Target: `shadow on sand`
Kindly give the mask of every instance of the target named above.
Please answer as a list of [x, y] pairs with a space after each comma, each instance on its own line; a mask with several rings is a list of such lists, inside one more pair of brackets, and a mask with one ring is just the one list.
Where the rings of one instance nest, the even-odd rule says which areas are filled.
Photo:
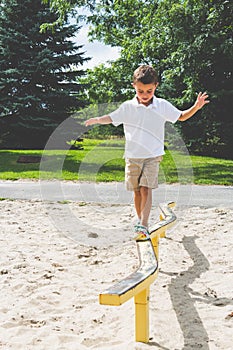
[[[172, 278], [171, 282], [168, 289], [176, 316], [183, 334], [184, 340], [184, 345], [182, 350], [195, 350], [199, 349], [204, 350], [209, 350], [209, 337], [195, 306], [195, 302], [197, 301], [218, 306], [222, 306], [230, 304], [233, 304], [233, 300], [225, 298], [218, 298], [214, 295], [200, 294], [192, 290], [189, 286], [205, 272], [209, 270], [209, 263], [205, 256], [197, 246], [195, 240], [199, 237], [195, 236], [185, 236], [182, 241], [184, 247], [193, 261], [193, 265], [187, 270]], [[161, 273], [172, 275], [172, 274], [161, 271]], [[187, 313], [189, 317], [187, 321]]]

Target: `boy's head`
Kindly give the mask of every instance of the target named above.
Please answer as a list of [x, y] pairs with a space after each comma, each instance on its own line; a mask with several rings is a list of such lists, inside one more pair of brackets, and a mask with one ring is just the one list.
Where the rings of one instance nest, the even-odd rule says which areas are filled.
[[133, 84], [140, 82], [144, 84], [155, 84], [155, 86], [158, 82], [158, 75], [154, 68], [148, 65], [141, 65], [143, 66], [139, 66], [134, 72], [133, 77]]
[[156, 89], [158, 85], [158, 75], [154, 68], [148, 65], [142, 65], [135, 70], [133, 76], [133, 84], [132, 84], [136, 91], [137, 96], [139, 103], [144, 104], [142, 105], [148, 106], [152, 101], [153, 96]]

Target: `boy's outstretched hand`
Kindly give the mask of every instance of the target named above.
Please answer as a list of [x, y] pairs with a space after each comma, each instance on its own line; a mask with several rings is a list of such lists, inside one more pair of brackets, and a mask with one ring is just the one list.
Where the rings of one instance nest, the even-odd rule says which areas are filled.
[[209, 96], [208, 96], [206, 92], [202, 93], [203, 92], [199, 92], [199, 93], [196, 100], [195, 104], [196, 108], [201, 109], [204, 105], [209, 103], [211, 101], [207, 100]]
[[186, 110], [182, 111], [182, 112], [179, 118], [179, 121], [185, 121], [189, 119], [191, 117], [200, 109], [205, 105], [209, 103], [208, 96], [206, 92], [203, 93], [201, 92], [200, 91], [195, 102], [193, 106]]
[[86, 127], [89, 126], [93, 125], [98, 123], [98, 122], [97, 118], [91, 118], [85, 121], [85, 125]]

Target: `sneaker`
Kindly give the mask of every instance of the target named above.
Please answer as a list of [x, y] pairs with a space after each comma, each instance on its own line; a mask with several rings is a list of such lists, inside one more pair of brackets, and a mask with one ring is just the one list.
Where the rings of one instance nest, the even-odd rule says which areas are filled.
[[146, 226], [140, 224], [136, 224], [138, 225], [135, 225], [135, 232], [137, 235], [135, 238], [136, 241], [144, 241], [150, 239], [150, 235], [148, 230]]
[[134, 226], [134, 232], [137, 233], [138, 231], [138, 226], [142, 225], [141, 224], [140, 220], [138, 220], [138, 221]]

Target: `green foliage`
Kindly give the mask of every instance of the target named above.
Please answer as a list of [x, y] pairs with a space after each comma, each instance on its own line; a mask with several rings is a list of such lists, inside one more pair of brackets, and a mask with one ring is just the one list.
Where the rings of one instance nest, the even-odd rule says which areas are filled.
[[91, 83], [88, 88], [88, 96], [92, 103], [100, 103], [126, 100], [131, 94], [129, 86], [133, 70], [142, 63], [152, 64], [159, 71], [162, 83], [158, 91], [158, 95], [167, 99], [183, 109], [191, 105], [199, 90], [203, 91], [207, 90], [210, 96], [211, 102], [200, 114], [187, 122], [179, 125], [184, 139], [192, 152], [217, 155], [231, 157], [233, 145], [232, 131], [233, 123], [231, 116], [233, 96], [232, 83], [232, 60], [233, 56], [232, 31], [233, 3], [229, 0], [209, 0], [205, 1], [197, 0], [132, 0], [125, 1], [115, 0], [94, 1], [69, 0], [43, 0], [50, 3], [51, 7], [57, 11], [61, 23], [70, 9], [78, 5], [78, 14], [81, 6], [86, 7], [92, 12], [88, 19], [92, 27], [90, 34], [92, 40], [97, 39], [109, 45], [121, 48], [121, 58], [109, 66], [101, 66], [88, 73], [87, 79]]
[[75, 110], [84, 105], [78, 97], [82, 86], [75, 81], [84, 73], [79, 68], [85, 60], [81, 51], [82, 46], [75, 45], [71, 40], [77, 32], [78, 26], [65, 24], [61, 27], [55, 27], [53, 31], [39, 32], [41, 23], [46, 22], [54, 22], [56, 14], [50, 12], [49, 8], [41, 3], [41, 0], [3, 0], [1, 3], [0, 22], [0, 113], [0, 143], [3, 148], [43, 148], [48, 138], [55, 128]]
[[118, 61], [112, 62], [110, 66], [106, 66], [102, 64], [98, 66], [93, 68], [92, 70], [88, 69], [84, 78], [81, 78], [80, 81], [85, 84], [86, 88], [84, 92], [84, 97], [92, 104], [99, 103], [103, 104], [116, 102], [124, 100], [133, 96], [134, 90], [131, 85], [131, 78], [132, 72], [130, 72], [130, 77], [126, 72], [126, 70], [122, 71], [122, 67], [119, 66]]
[[72, 15], [77, 17], [80, 19], [84, 17], [85, 16], [78, 14], [81, 12], [82, 14], [82, 11], [77, 11], [77, 6], [80, 7], [87, 7], [92, 9], [95, 2], [95, 0], [41, 0], [43, 4], [49, 5], [52, 11], [57, 14], [56, 18], [54, 18], [52, 22], [45, 22], [41, 24], [41, 31], [43, 32], [49, 29], [53, 30], [57, 25], [61, 25], [62, 26], [66, 20], [68, 15], [72, 14]]
[[63, 1], [65, 0], [41, 0], [42, 3], [49, 6], [52, 11], [57, 14], [57, 15], [52, 21], [41, 23], [41, 32], [44, 32], [49, 29], [53, 30], [57, 25], [63, 25], [67, 18], [68, 13], [74, 11], [74, 8], [77, 1], [75, 0]]
[[[233, 56], [232, 33], [232, 25], [233, 3], [229, 1], [208, 0], [204, 2], [199, 0], [173, 0], [141, 1], [137, 0], [119, 1], [108, 0], [98, 3], [89, 19], [92, 26], [91, 34], [93, 39], [97, 39], [113, 46], [121, 47], [121, 57], [109, 67], [99, 67], [99, 71], [89, 72], [89, 79], [101, 78], [101, 85], [96, 81], [95, 90], [90, 86], [89, 93], [94, 99], [98, 96], [122, 100], [122, 83], [127, 87], [124, 79], [131, 77], [133, 70], [142, 63], [152, 64], [160, 73], [162, 83], [158, 90], [159, 96], [166, 98], [182, 109], [186, 108], [193, 103], [197, 92], [207, 90], [210, 96], [211, 104], [203, 109], [197, 116], [180, 126], [183, 137], [193, 152], [201, 152], [205, 154], [216, 154], [230, 157], [233, 146], [233, 141], [231, 134], [233, 124], [231, 116], [233, 95], [232, 84], [232, 60]], [[109, 78], [112, 85], [111, 91], [104, 95], [103, 88], [109, 86], [107, 80]]]

